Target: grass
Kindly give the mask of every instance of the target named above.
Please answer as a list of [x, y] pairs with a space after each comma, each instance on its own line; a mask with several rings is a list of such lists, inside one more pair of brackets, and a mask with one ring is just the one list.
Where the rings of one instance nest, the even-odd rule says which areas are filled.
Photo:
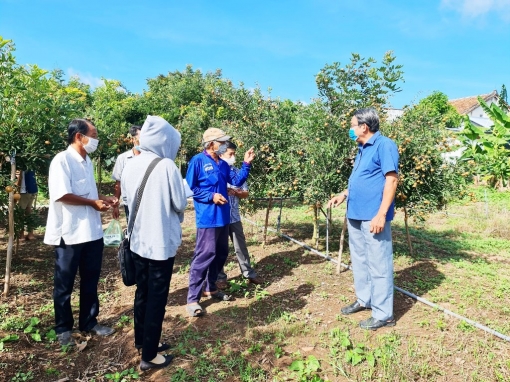
[[[397, 218], [393, 225], [394, 230], [396, 285], [439, 304], [445, 304], [450, 309], [465, 315], [506, 335], [510, 335], [508, 320], [510, 301], [510, 212], [510, 196], [508, 192], [486, 191], [476, 188], [477, 202], [457, 203], [449, 208], [447, 214], [440, 212], [434, 215], [424, 224], [411, 224], [411, 232], [414, 254], [410, 255], [405, 238], [403, 220]], [[282, 210], [282, 231], [298, 239], [310, 243], [312, 224], [305, 207]], [[417, 377], [424, 380], [442, 379], [447, 373], [439, 366], [432, 366], [427, 360], [413, 365], [411, 373], [396, 369], [386, 369], [383, 380], [413, 380]], [[464, 334], [480, 333], [477, 329], [463, 321], [456, 321], [453, 326], [451, 318], [440, 317], [433, 320], [422, 318], [417, 325], [440, 333], [454, 330]], [[481, 372], [475, 371], [465, 374], [458, 374], [460, 380], [510, 380], [510, 359], [507, 354], [503, 362], [498, 363], [488, 377]], [[408, 352], [419, 358], [432, 358], [431, 349], [409, 344]], [[476, 360], [479, 368], [483, 362], [489, 362], [495, 353], [484, 354], [477, 346], [469, 350]], [[357, 378], [370, 380], [375, 375], [381, 376], [380, 369], [376, 375], [367, 368], [356, 374]], [[338, 238], [341, 219], [337, 219], [329, 236]], [[348, 376], [347, 369], [333, 364], [341, 375]], [[291, 260], [283, 256], [282, 265], [295, 266]], [[439, 352], [448, 355], [452, 353], [445, 347], [439, 346]], [[329, 242], [330, 251], [336, 251], [339, 245]], [[324, 251], [325, 245], [323, 232], [319, 249]], [[318, 293], [319, 297], [326, 300], [329, 295], [323, 291]], [[323, 271], [330, 274], [332, 267], [327, 264]], [[274, 213], [270, 216], [275, 221]], [[325, 223], [321, 222], [323, 230]]]
[[[174, 363], [157, 378], [170, 381], [316, 381], [510, 381], [510, 344], [467, 323], [396, 293], [395, 300], [396, 327], [372, 332], [362, 331], [357, 322], [369, 316], [369, 311], [348, 317], [339, 314], [340, 308], [354, 299], [352, 272], [346, 271], [337, 276], [335, 265], [269, 233], [266, 247], [262, 247], [260, 230], [244, 223], [249, 250], [257, 265], [257, 270], [267, 283], [261, 286], [248, 285], [240, 274], [236, 261], [231, 256], [226, 266], [229, 276], [229, 293], [234, 294], [236, 300], [226, 303], [204, 301], [208, 314], [200, 319], [187, 319], [184, 312], [188, 273], [194, 245], [194, 218], [188, 212], [183, 232], [183, 245], [176, 259], [163, 330], [165, 338], [173, 345]], [[487, 192], [487, 204], [484, 190], [474, 189], [479, 201], [457, 203], [433, 215], [423, 224], [411, 223], [413, 254], [408, 249], [401, 212], [393, 224], [395, 279], [396, 285], [506, 335], [510, 334], [510, 237], [500, 227], [510, 227], [510, 197], [508, 193]], [[132, 289], [122, 287], [118, 278], [114, 254], [108, 252], [104, 259], [111, 267], [100, 283], [101, 315], [120, 332], [104, 344], [94, 342], [81, 353], [71, 349], [61, 349], [50, 334], [53, 318], [51, 295], [46, 268], [51, 269], [51, 262], [45, 262], [43, 252], [24, 262], [15, 259], [16, 288], [12, 299], [0, 300], [0, 379], [5, 375], [7, 381], [33, 376], [33, 380], [50, 382], [69, 375], [71, 364], [97, 373], [71, 376], [85, 381], [105, 380], [106, 373], [123, 372], [137, 366], [138, 357], [132, 348]], [[311, 245], [312, 217], [306, 206], [284, 207], [282, 214], [282, 231]], [[334, 257], [337, 253], [344, 210], [335, 209], [329, 247]], [[36, 327], [43, 336], [39, 343], [30, 336], [35, 332], [24, 333], [32, 316], [40, 320]], [[325, 250], [325, 220], [321, 215], [319, 249]], [[274, 208], [270, 215], [270, 225], [276, 225], [279, 208]], [[264, 210], [250, 218], [258, 222], [264, 221]], [[76, 310], [79, 301], [74, 293], [71, 306]], [[125, 358], [115, 359], [119, 349], [126, 353]], [[347, 245], [342, 260], [349, 262]], [[39, 367], [41, 359], [51, 360]], [[97, 364], [103, 356], [104, 366]]]

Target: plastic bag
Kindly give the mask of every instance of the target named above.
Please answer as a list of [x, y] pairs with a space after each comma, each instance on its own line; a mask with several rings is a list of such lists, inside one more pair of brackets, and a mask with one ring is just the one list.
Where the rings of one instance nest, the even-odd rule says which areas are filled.
[[108, 226], [104, 232], [104, 245], [110, 247], [118, 247], [122, 241], [124, 236], [119, 221], [113, 218]]

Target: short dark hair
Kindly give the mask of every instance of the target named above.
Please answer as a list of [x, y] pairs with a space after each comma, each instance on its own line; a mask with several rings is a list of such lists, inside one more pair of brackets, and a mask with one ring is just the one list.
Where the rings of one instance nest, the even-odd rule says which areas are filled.
[[135, 137], [138, 131], [140, 131], [142, 128], [142, 126], [134, 125], [129, 128], [129, 135], [131, 135], [131, 137]]
[[227, 149], [237, 150], [237, 144], [236, 146], [233, 142], [229, 141], [225, 141]]
[[374, 108], [363, 108], [358, 110], [354, 113], [354, 117], [357, 117], [358, 125], [365, 124], [369, 127], [369, 131], [373, 133], [377, 132], [379, 129], [379, 118], [377, 113]]
[[78, 119], [73, 119], [70, 123], [68, 127], [68, 136], [67, 140], [68, 144], [72, 144], [74, 141], [77, 133], [81, 133], [82, 135], [86, 135], [88, 132], [90, 126], [93, 126], [92, 122], [82, 118]]

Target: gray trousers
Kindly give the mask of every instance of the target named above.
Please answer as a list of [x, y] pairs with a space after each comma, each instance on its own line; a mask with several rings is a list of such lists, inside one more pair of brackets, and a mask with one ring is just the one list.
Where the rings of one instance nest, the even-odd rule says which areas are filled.
[[[229, 234], [234, 246], [235, 252], [239, 265], [242, 275], [246, 278], [253, 278], [257, 277], [257, 274], [250, 264], [250, 259], [242, 224], [242, 222], [241, 221], [234, 223], [229, 224]], [[226, 281], [227, 277], [224, 268], [219, 272], [217, 281]]]
[[349, 245], [357, 301], [363, 306], [372, 308], [372, 315], [375, 319], [383, 321], [393, 318], [393, 301], [394, 291], [393, 268], [393, 257], [391, 227], [391, 223], [387, 221], [382, 232], [375, 234], [370, 232], [370, 221], [365, 221], [348, 219]]

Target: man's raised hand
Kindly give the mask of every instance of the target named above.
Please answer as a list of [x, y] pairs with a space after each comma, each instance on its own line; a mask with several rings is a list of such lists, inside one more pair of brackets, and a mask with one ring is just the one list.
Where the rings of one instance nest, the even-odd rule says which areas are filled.
[[255, 156], [254, 147], [252, 147], [247, 151], [246, 152], [244, 156], [244, 162], [248, 163], [249, 164], [254, 160]]

